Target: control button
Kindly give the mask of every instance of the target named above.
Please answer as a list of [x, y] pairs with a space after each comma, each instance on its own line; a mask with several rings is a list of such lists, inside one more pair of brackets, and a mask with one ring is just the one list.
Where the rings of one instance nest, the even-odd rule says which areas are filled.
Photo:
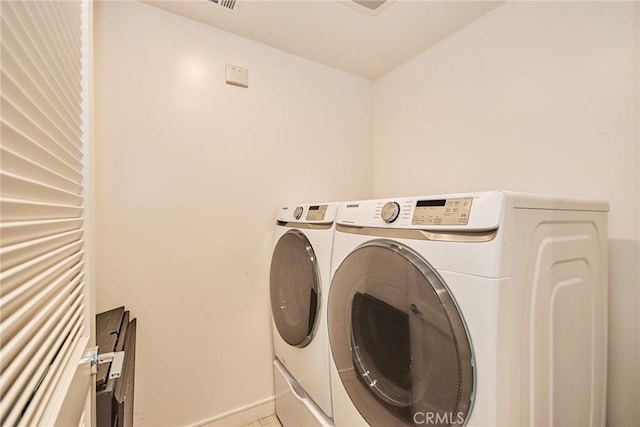
[[398, 218], [400, 211], [400, 205], [396, 202], [387, 202], [383, 207], [381, 212], [381, 216], [384, 222], [388, 223], [392, 223]]
[[294, 217], [296, 220], [301, 218], [303, 211], [303, 207], [299, 207], [301, 206], [297, 207], [296, 208], [294, 212]]

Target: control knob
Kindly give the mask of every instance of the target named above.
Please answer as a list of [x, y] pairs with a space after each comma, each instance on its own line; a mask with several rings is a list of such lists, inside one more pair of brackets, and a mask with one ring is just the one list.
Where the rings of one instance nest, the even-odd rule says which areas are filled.
[[297, 220], [301, 218], [303, 211], [303, 207], [299, 206], [300, 207], [296, 207], [296, 208], [294, 211], [294, 218]]
[[395, 221], [398, 217], [400, 212], [400, 205], [396, 202], [388, 202], [382, 207], [381, 216], [383, 221], [387, 223], [391, 223]]

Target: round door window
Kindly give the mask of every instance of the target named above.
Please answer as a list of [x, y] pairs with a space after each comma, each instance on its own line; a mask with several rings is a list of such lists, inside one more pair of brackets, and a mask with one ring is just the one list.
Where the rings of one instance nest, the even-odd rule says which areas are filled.
[[291, 230], [286, 233], [278, 240], [273, 253], [270, 272], [270, 284], [271, 306], [274, 322], [281, 337], [291, 346], [304, 347], [312, 340], [318, 315], [319, 301], [319, 276], [315, 254], [311, 245], [304, 234], [296, 230]]
[[353, 403], [363, 417], [371, 426], [460, 425], [465, 423], [472, 407], [474, 388], [474, 364], [471, 343], [462, 317], [450, 292], [436, 271], [418, 254], [403, 245], [388, 240], [377, 240], [365, 244], [348, 255], [334, 275], [330, 290], [328, 308], [329, 336], [332, 353], [342, 382]]

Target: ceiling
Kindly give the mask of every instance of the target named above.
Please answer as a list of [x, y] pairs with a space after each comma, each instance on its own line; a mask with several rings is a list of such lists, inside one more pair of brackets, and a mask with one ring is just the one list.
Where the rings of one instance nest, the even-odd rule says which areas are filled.
[[146, 3], [308, 59], [321, 63], [373, 80], [378, 78], [499, 5], [503, 1], [409, 0], [392, 0], [380, 8], [378, 14], [362, 13], [368, 9], [355, 5], [349, 0], [241, 0], [236, 10], [230, 10], [207, 0], [147, 0]]

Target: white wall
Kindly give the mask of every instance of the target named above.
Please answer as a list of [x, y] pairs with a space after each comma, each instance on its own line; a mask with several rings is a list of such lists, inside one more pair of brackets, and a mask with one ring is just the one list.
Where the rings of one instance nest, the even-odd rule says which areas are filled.
[[639, 279], [638, 274], [640, 213], [639, 140], [639, 79], [638, 2], [508, 2], [476, 21], [374, 83], [374, 197], [499, 189], [506, 189], [610, 200], [610, 260], [608, 425], [640, 425]]
[[[609, 425], [640, 425], [639, 275], [640, 235], [638, 3], [508, 2], [374, 83], [370, 82], [139, 3], [110, 2], [96, 4], [95, 37], [96, 145], [95, 149], [97, 304], [98, 311], [125, 304], [139, 319], [136, 425], [186, 425], [206, 420], [272, 398], [268, 274], [274, 214], [278, 205], [289, 202], [364, 198], [375, 197], [492, 189], [498, 188], [605, 199], [611, 202], [610, 226]], [[224, 62], [249, 67], [250, 89], [224, 85]], [[313, 164], [303, 162], [313, 152]]]
[[[273, 397], [271, 331], [268, 294], [268, 272], [277, 206], [288, 203], [371, 197], [372, 82], [282, 52], [137, 2], [96, 3], [95, 32], [95, 66], [96, 116], [95, 141], [97, 309], [101, 311], [124, 304], [139, 319], [135, 414], [136, 425], [173, 426], [197, 423], [249, 405], [268, 401]], [[224, 63], [249, 67], [249, 89], [224, 84]]]

